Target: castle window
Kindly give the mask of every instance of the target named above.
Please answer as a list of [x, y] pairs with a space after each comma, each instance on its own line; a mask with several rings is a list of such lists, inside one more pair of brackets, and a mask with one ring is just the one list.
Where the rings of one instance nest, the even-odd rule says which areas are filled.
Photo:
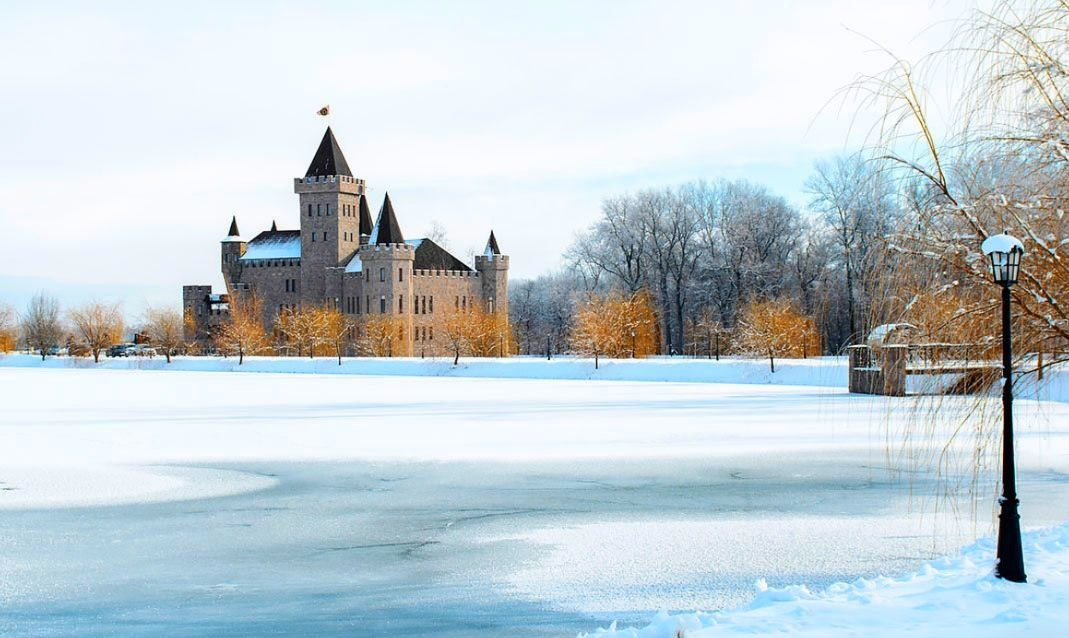
[[321, 216], [322, 212], [321, 208], [322, 204], [318, 204], [316, 205], [317, 209], [317, 216]]
[[308, 204], [308, 216], [311, 217], [312, 215], [312, 205], [310, 204]]
[[380, 282], [384, 282], [386, 281], [385, 268], [380, 268]]
[[430, 297], [429, 307], [429, 311], [432, 315], [433, 313], [433, 296]]
[[316, 241], [316, 233], [313, 231], [311, 234], [311, 241], [314, 242]]
[[427, 314], [427, 300], [426, 296], [422, 296], [422, 314]]
[[331, 216], [331, 204], [328, 203], [326, 206], [326, 212], [327, 216]]
[[356, 305], [356, 314], [360, 314], [361, 313], [361, 309], [359, 297], [355, 297]]
[[329, 232], [325, 231], [323, 233], [323, 241], [327, 241], [328, 239], [328, 233]]
[[365, 296], [365, 310], [367, 314], [371, 314], [370, 298], [369, 296]]
[[455, 309], [458, 310], [460, 309], [460, 297], [456, 295], [455, 300]]
[[401, 282], [403, 282], [403, 268], [399, 268], [398, 271], [399, 277], [398, 281]]
[[398, 306], [398, 310], [399, 314], [404, 312], [403, 295], [399, 295], [398, 299], [399, 301]]
[[433, 327], [432, 325], [429, 329], [429, 340], [433, 340]]
[[386, 300], [385, 296], [381, 296], [380, 299], [380, 314], [386, 314], [387, 311], [386, 306]]

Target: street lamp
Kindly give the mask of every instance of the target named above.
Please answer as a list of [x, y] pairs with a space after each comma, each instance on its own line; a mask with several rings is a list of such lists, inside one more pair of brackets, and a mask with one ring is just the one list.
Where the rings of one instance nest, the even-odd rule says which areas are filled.
[[1019, 502], [1016, 491], [1012, 412], [1012, 352], [1010, 323], [1011, 319], [1010, 307], [1011, 301], [1010, 288], [1017, 282], [1021, 258], [1024, 253], [1023, 244], [1017, 239], [1007, 233], [988, 237], [982, 244], [980, 249], [990, 260], [991, 271], [995, 282], [1002, 287], [1002, 314], [1003, 408], [1002, 495], [999, 500], [1000, 506], [997, 557], [995, 576], [1014, 582], [1026, 582], [1020, 529]]
[[636, 358], [636, 331], [632, 328], [630, 332], [632, 342], [631, 357], [632, 359]]

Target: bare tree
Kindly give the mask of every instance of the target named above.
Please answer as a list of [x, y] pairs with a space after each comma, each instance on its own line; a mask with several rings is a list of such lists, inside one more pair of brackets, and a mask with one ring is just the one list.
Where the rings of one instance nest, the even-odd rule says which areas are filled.
[[53, 297], [41, 292], [34, 296], [22, 317], [21, 330], [23, 340], [31, 350], [37, 350], [40, 354], [43, 361], [52, 349], [58, 347], [63, 337], [63, 329], [60, 318], [60, 309], [59, 302]]
[[426, 238], [431, 240], [444, 248], [448, 248], [449, 241], [447, 231], [444, 225], [439, 220], [431, 220], [430, 228], [426, 234]]
[[99, 362], [100, 353], [112, 345], [122, 340], [124, 326], [123, 317], [120, 307], [116, 304], [107, 304], [100, 302], [93, 302], [73, 308], [69, 312], [69, 318], [74, 331], [76, 341], [91, 353], [95, 362]]
[[149, 308], [146, 312], [145, 328], [153, 346], [161, 350], [165, 356], [167, 363], [171, 363], [171, 358], [185, 347], [185, 324], [183, 316], [178, 310], [171, 308]]

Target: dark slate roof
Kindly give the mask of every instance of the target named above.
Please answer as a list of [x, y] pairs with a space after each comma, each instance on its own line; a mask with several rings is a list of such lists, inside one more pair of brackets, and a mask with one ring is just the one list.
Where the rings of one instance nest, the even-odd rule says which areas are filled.
[[236, 237], [240, 236], [240, 235], [236, 221], [236, 216], [232, 216], [232, 222], [229, 229], [228, 236], [231, 237]]
[[306, 177], [319, 176], [341, 175], [353, 177], [344, 156], [329, 126], [328, 126], [316, 153], [306, 173]]
[[366, 195], [362, 194], [361, 193], [359, 203], [359, 235], [370, 235], [373, 231], [373, 223], [367, 201]]
[[486, 251], [493, 255], [502, 255], [493, 231], [491, 230], [488, 241], [486, 247]]
[[375, 244], [399, 244], [404, 243], [404, 239], [395, 215], [391, 200], [387, 192], [377, 220], [374, 229], [368, 243]]
[[251, 240], [249, 244], [261, 242], [282, 241], [288, 241], [300, 238], [300, 230], [278, 230], [274, 226], [272, 230], [262, 231]]
[[437, 270], [472, 271], [470, 267], [430, 239], [418, 239], [405, 242], [416, 247], [414, 269]]

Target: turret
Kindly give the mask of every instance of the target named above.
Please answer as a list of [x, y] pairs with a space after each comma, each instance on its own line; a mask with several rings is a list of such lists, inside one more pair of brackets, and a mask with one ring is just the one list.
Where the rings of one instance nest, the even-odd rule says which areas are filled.
[[358, 212], [359, 218], [359, 231], [360, 245], [366, 245], [373, 230], [374, 226], [372, 220], [366, 195], [362, 193], [359, 198]]
[[364, 180], [354, 178], [332, 130], [328, 127], [304, 177], [294, 179], [294, 190], [299, 196], [300, 203], [301, 257], [302, 262], [301, 301], [313, 305], [323, 303], [328, 295], [326, 280], [327, 269], [337, 267], [348, 260], [360, 245], [360, 223], [359, 202], [366, 189]]
[[482, 293], [487, 305], [487, 311], [508, 314], [508, 276], [509, 260], [508, 256], [502, 254], [493, 231], [491, 231], [483, 254], [475, 256], [475, 267], [480, 275], [482, 286]]
[[228, 234], [221, 242], [221, 262], [222, 272], [228, 292], [232, 289], [233, 283], [240, 280], [242, 266], [240, 260], [247, 250], [247, 243], [240, 235], [236, 221], [236, 216], [233, 216]]
[[403, 332], [392, 350], [394, 356], [411, 354], [413, 314], [414, 301], [413, 294], [413, 268], [417, 249], [405, 242], [390, 199], [387, 193], [368, 243], [361, 248], [359, 253], [365, 278], [363, 289], [367, 299], [366, 313], [373, 315], [384, 314], [397, 316], [401, 323]]

